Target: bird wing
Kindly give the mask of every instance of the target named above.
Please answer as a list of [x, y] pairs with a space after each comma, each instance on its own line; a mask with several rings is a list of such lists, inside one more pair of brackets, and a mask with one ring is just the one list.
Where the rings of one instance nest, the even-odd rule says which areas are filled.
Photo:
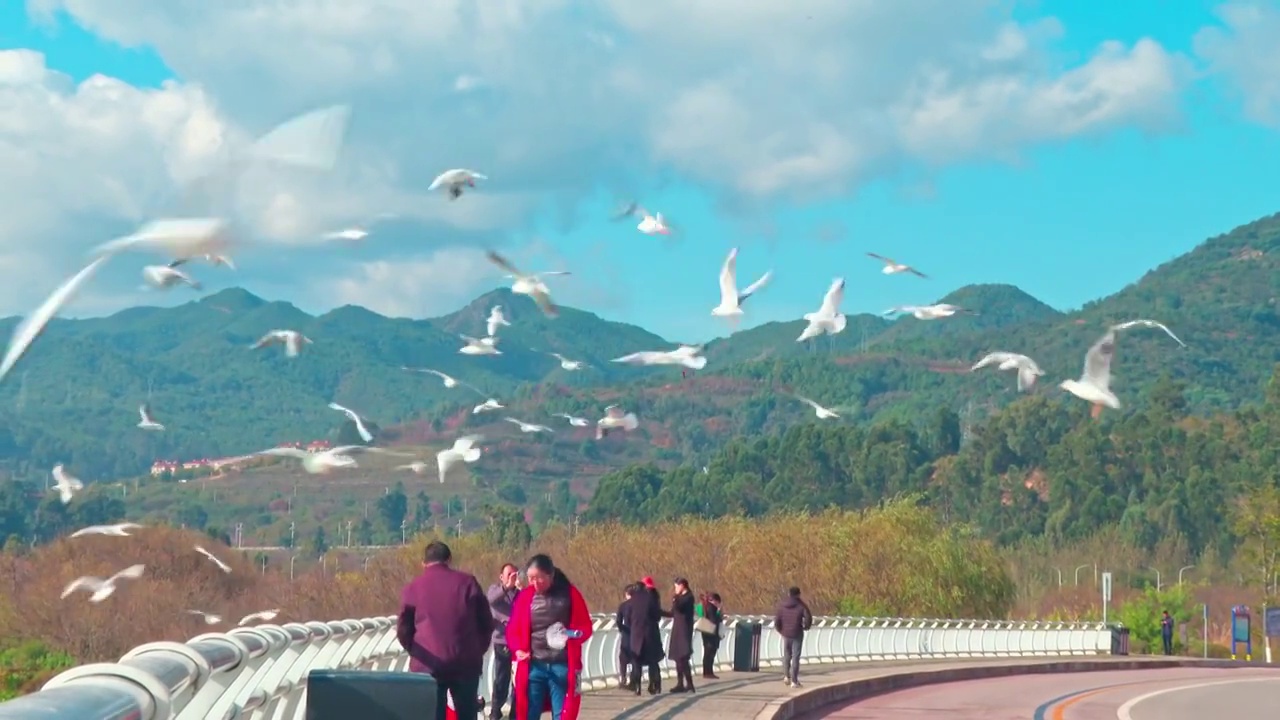
[[4, 378], [23, 355], [52, 319], [92, 276], [110, 256], [105, 255], [96, 259], [62, 284], [30, 315], [25, 318], [15, 329], [4, 357], [0, 364], [0, 379]]
[[479, 443], [483, 441], [483, 436], [478, 434], [469, 434], [456, 439], [452, 447], [453, 451], [464, 452], [470, 449]]
[[757, 280], [750, 285], [744, 290], [738, 294], [737, 299], [738, 304], [741, 305], [748, 298], [768, 283], [771, 279], [773, 270], [769, 270]]
[[1017, 390], [1024, 391], [1034, 386], [1039, 375], [1035, 368], [1034, 364], [1030, 365], [1023, 364], [1018, 367], [1017, 378]]
[[572, 275], [572, 271], [566, 271], [560, 270], [558, 271], [542, 271], [536, 274], [538, 277], [553, 276], [563, 276]]
[[139, 406], [139, 411], [140, 417], [142, 422], [152, 422], [152, 418], [150, 416], [149, 408], [147, 403], [144, 403]]
[[662, 358], [667, 356], [668, 353], [653, 351], [639, 351], [611, 360], [614, 362], [632, 364], [647, 365], [654, 364]]
[[806, 403], [812, 407], [816, 410], [820, 409], [824, 409], [819, 404], [812, 400], [805, 397], [798, 395], [793, 396], [802, 402]]
[[832, 283], [825, 295], [818, 313], [829, 318], [839, 313], [839, 307], [842, 302], [844, 294], [845, 282], [843, 278], [837, 278]]
[[527, 424], [514, 418], [510, 417], [504, 417], [503, 419], [508, 422], [515, 424], [519, 426], [523, 427]]
[[922, 278], [928, 279], [928, 276], [924, 274], [913, 267], [907, 266], [906, 271]]
[[78, 590], [83, 590], [96, 591], [106, 582], [101, 578], [93, 576], [83, 576], [73, 580], [66, 585], [61, 595], [63, 599], [72, 593]]
[[343, 413], [354, 422], [359, 422], [359, 416], [353, 411], [334, 402], [330, 402], [327, 406], [331, 409], [339, 411]]
[[719, 278], [719, 283], [721, 295], [721, 304], [726, 305], [737, 302], [738, 294], [736, 286], [736, 264], [737, 248], [731, 248], [723, 264]]
[[296, 458], [302, 459], [308, 457], [309, 453], [301, 449], [289, 447], [277, 447], [257, 452], [256, 455], [265, 455]]
[[522, 273], [506, 259], [495, 251], [490, 250], [485, 252], [487, 259], [498, 267], [516, 277], [523, 277]]
[[900, 313], [913, 313], [923, 308], [920, 306], [895, 306], [881, 313], [885, 315]]
[[988, 354], [981, 359], [971, 367], [971, 371], [975, 371], [991, 364], [999, 362], [1002, 363], [1016, 356], [1012, 353], [1003, 351], [996, 351]]
[[870, 252], [865, 253], [870, 257], [874, 258], [883, 262], [889, 265], [897, 265], [896, 261], [895, 261], [890, 258]]
[[1181, 346], [1186, 347], [1185, 343], [1178, 338], [1166, 325], [1157, 321], [1146, 319], [1139, 319], [1115, 325], [1110, 329], [1120, 331], [1133, 327], [1138, 326], [1161, 329]]
[[1111, 366], [1115, 351], [1115, 331], [1110, 330], [1090, 347], [1086, 355], [1083, 371], [1083, 380], [1100, 388], [1109, 389]]
[[137, 579], [141, 577], [145, 570], [145, 564], [135, 564], [117, 572], [106, 581], [111, 582], [121, 579]]

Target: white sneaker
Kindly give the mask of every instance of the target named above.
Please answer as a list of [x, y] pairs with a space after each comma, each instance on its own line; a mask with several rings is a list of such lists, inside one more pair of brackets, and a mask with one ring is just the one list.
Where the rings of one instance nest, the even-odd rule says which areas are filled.
[[798, 680], [790, 683], [790, 685], [794, 688], [801, 688], [801, 682], [800, 684]]
[[783, 681], [785, 685], [790, 686], [788, 687], [792, 686], [792, 682], [790, 678], [788, 677], [784, 677]]

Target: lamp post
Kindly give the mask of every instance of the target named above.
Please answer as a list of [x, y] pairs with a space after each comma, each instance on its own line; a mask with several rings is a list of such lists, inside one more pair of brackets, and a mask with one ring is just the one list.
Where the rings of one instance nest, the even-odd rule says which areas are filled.
[[1147, 568], [1153, 570], [1156, 574], [1156, 586], [1157, 592], [1160, 592], [1162, 589], [1162, 585], [1161, 574], [1158, 568], [1148, 566], [1150, 567]]
[[1196, 566], [1192, 565], [1188, 565], [1183, 567], [1179, 569], [1178, 576], [1178, 584], [1180, 587], [1183, 583], [1183, 573], [1187, 570], [1193, 569]]
[[294, 580], [295, 574], [294, 569], [295, 571], [296, 554], [291, 556], [289, 568], [289, 578], [291, 582]]
[[1075, 569], [1074, 574], [1074, 585], [1078, 586], [1079, 582], [1078, 578], [1080, 570], [1085, 569], [1090, 567], [1093, 564], [1087, 563], [1079, 566]]
[[1059, 589], [1063, 586], [1063, 574], [1060, 568], [1053, 568], [1057, 573]]

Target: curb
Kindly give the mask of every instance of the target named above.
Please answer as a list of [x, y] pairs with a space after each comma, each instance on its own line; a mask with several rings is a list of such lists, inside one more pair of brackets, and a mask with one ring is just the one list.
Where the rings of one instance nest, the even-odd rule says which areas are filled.
[[1026, 665], [1011, 664], [956, 667], [934, 670], [899, 672], [887, 672], [881, 675], [822, 686], [771, 702], [755, 715], [755, 720], [788, 720], [832, 706], [841, 705], [894, 691], [936, 684], [1021, 675], [1176, 668], [1182, 667], [1237, 668], [1249, 667], [1256, 668], [1258, 664], [1228, 660], [1174, 659], [1134, 659], [1125, 660], [1105, 659], [1065, 661]]

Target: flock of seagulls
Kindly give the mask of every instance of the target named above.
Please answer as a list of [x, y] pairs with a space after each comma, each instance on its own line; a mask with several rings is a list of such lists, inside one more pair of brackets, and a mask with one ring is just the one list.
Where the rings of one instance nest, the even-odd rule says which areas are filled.
[[[60, 286], [16, 328], [0, 365], [0, 381], [6, 376], [61, 309], [109, 259], [128, 252], [148, 252], [169, 257], [168, 264], [145, 265], [141, 272], [147, 286], [162, 290], [183, 285], [199, 290], [202, 284], [182, 267], [194, 260], [235, 271], [236, 265], [227, 253], [235, 246], [226, 218], [161, 218], [145, 224], [132, 234], [97, 246], [92, 261]], [[261, 137], [250, 149], [257, 157], [302, 167], [329, 168], [341, 142], [350, 110], [343, 105], [302, 115]], [[1110, 388], [1116, 333], [1134, 327], [1159, 327], [1181, 345], [1186, 346], [1164, 324], [1144, 319], [1114, 325], [1088, 350], [1081, 379], [1061, 381], [1060, 388], [1095, 405], [1095, 415], [1102, 407], [1121, 408], [1120, 401]], [[328, 407], [348, 417], [365, 445], [344, 445], [317, 452], [285, 447], [271, 448], [224, 461], [230, 463], [258, 456], [272, 456], [297, 460], [306, 473], [317, 474], [357, 467], [356, 453], [375, 453], [408, 458], [412, 456], [370, 445], [375, 439], [359, 412], [332, 402]], [[745, 314], [744, 304], [769, 284], [774, 272], [768, 269], [744, 289], [737, 289], [738, 248], [731, 248], [719, 272], [719, 302], [709, 313], [736, 327]], [[527, 296], [548, 319], [560, 315], [544, 277], [571, 275], [567, 270], [525, 273], [497, 252], [487, 251], [487, 259], [507, 275], [512, 293]], [[840, 309], [845, 289], [844, 278], [835, 278], [825, 293], [817, 311], [803, 315], [806, 325], [796, 342], [844, 332], [848, 321]], [[701, 345], [682, 345], [670, 350], [641, 350], [611, 360], [616, 363], [640, 366], [678, 366], [686, 370], [700, 370], [708, 364]], [[462, 334], [458, 354], [477, 357], [500, 355], [499, 333], [513, 325], [501, 306], [493, 306], [484, 322], [483, 337]], [[1045, 372], [1025, 354], [996, 350], [972, 365], [972, 372], [992, 365], [1001, 371], [1016, 371], [1018, 391], [1030, 391]], [[442, 484], [455, 467], [480, 461], [484, 436], [468, 433], [457, 438], [451, 446], [436, 453], [435, 469]], [[112, 595], [120, 581], [141, 579], [146, 567], [136, 563], [109, 577], [82, 576], [65, 587], [63, 598], [81, 589], [90, 592], [89, 602], [101, 602]], [[429, 186], [430, 191], [442, 190], [454, 202], [488, 176], [461, 168], [443, 171]], [[251, 351], [282, 344], [286, 358], [298, 358], [313, 341], [295, 329], [272, 329], [249, 347]], [[614, 219], [641, 218], [636, 229], [645, 235], [670, 235], [674, 231], [665, 216], [629, 201]], [[597, 441], [617, 432], [628, 433], [640, 427], [637, 415], [612, 404], [595, 423]], [[402, 368], [438, 377], [446, 389], [468, 388], [486, 399], [472, 408], [473, 415], [505, 409], [504, 404], [469, 383], [433, 368]], [[921, 320], [934, 320], [976, 312], [947, 303], [895, 306], [884, 314], [910, 314]], [[85, 485], [58, 464], [51, 471], [61, 502], [68, 504]], [[318, 128], [338, 141], [311, 154], [299, 154], [297, 134]], [[324, 234], [324, 239], [358, 241], [368, 236], [368, 226], [391, 215], [383, 212], [365, 223]], [[132, 523], [87, 527], [72, 534], [72, 539], [93, 535], [126, 536], [143, 526]], [[866, 254], [882, 263], [884, 275], [908, 274], [929, 278], [914, 267], [875, 253]], [[524, 434], [555, 433], [551, 426], [508, 416], [503, 418]], [[147, 403], [140, 405], [138, 429], [164, 432]], [[840, 418], [838, 411], [796, 394], [822, 420]], [[550, 352], [565, 372], [582, 371], [588, 364]], [[428, 461], [417, 459], [395, 468], [425, 475], [432, 468]], [[198, 544], [193, 548], [227, 574], [233, 568]], [[573, 428], [590, 427], [590, 419], [555, 412]], [[279, 608], [247, 616], [240, 623], [273, 619]], [[199, 610], [188, 610], [210, 624], [221, 622], [221, 616]], [[289, 150], [271, 152], [272, 140]], [[334, 134], [334, 122], [342, 128]]]

